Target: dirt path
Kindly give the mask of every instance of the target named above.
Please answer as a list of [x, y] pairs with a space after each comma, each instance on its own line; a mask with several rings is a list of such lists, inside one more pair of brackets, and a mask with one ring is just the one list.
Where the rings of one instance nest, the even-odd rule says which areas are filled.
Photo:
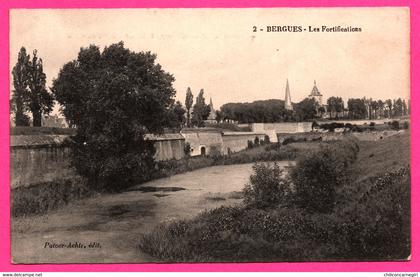
[[[18, 263], [130, 263], [153, 262], [152, 258], [138, 250], [138, 242], [141, 234], [148, 232], [159, 223], [169, 220], [193, 217], [202, 211], [224, 205], [236, 204], [240, 202], [239, 193], [248, 179], [252, 169], [252, 164], [220, 166], [206, 168], [154, 181], [132, 188], [127, 192], [110, 195], [103, 195], [70, 204], [64, 208], [46, 215], [24, 218], [12, 219], [12, 244], [13, 262]], [[287, 161], [280, 164], [287, 165]]]

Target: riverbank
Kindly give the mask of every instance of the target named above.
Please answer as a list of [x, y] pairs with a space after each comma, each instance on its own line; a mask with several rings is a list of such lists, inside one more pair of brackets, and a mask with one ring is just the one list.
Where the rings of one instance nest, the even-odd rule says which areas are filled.
[[[213, 166], [252, 163], [258, 161], [278, 161], [291, 160], [295, 159], [300, 152], [319, 147], [321, 142], [306, 142], [292, 145], [270, 144], [262, 145], [258, 146], [225, 156], [215, 155], [189, 157], [179, 160], [173, 160], [161, 162], [157, 162], [155, 171], [150, 174], [147, 181], [154, 180]], [[63, 207], [73, 201], [85, 199], [94, 195], [108, 193], [103, 191], [95, 191], [89, 188], [85, 179], [81, 177], [76, 177], [69, 179], [60, 179], [49, 182], [43, 182], [11, 189], [11, 212], [12, 216], [28, 216], [38, 214], [43, 214], [56, 209]], [[132, 185], [144, 183], [139, 180]]]
[[[69, 203], [65, 208], [61, 208], [43, 215], [37, 215], [26, 217], [13, 218], [11, 225], [12, 254], [14, 262], [19, 263], [132, 263], [157, 262], [157, 259], [146, 254], [139, 250], [138, 245], [139, 238], [161, 223], [184, 219], [190, 219], [206, 210], [210, 210], [222, 206], [234, 206], [241, 202], [242, 196], [241, 191], [252, 170], [252, 164], [240, 164], [208, 167], [137, 185], [124, 192], [114, 194], [96, 195], [90, 198]], [[43, 248], [46, 242], [59, 244], [79, 242], [86, 245], [96, 242], [102, 247], [85, 249], [75, 248]], [[280, 162], [281, 166], [289, 166], [289, 161]]]
[[[174, 262], [215, 262], [302, 261], [339, 261], [406, 260], [410, 253], [410, 137], [408, 131], [376, 142], [370, 141], [358, 142], [359, 145], [338, 145], [321, 149], [319, 155], [312, 153], [299, 159], [291, 177], [297, 192], [288, 193], [279, 197], [281, 201], [270, 207], [251, 206], [245, 203], [241, 206], [223, 207], [204, 212], [192, 220], [183, 220], [161, 225], [139, 240], [140, 248], [161, 261]], [[273, 177], [266, 173], [252, 179], [263, 187], [270, 189]], [[258, 193], [255, 200], [261, 200]]]

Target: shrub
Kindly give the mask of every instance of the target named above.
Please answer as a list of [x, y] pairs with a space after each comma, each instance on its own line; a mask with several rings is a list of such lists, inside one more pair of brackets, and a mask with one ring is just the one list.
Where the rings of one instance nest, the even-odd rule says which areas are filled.
[[54, 182], [44, 182], [33, 184], [30, 186], [24, 186], [15, 188], [11, 190], [11, 212], [12, 216], [25, 216], [35, 214], [41, 214], [56, 209], [65, 205], [72, 201], [88, 197], [92, 195], [92, 191], [89, 190], [85, 179], [79, 177], [70, 179], [53, 181]]
[[257, 163], [253, 165], [253, 173], [250, 177], [250, 182], [244, 186], [244, 200], [247, 205], [263, 208], [280, 204], [289, 189], [289, 183], [282, 175], [283, 172], [280, 168], [277, 163], [272, 164], [268, 163]]
[[355, 161], [357, 157], [358, 148], [357, 143], [351, 140], [341, 141], [331, 144], [322, 146], [320, 150], [316, 151], [312, 151], [303, 155], [297, 160], [296, 165], [291, 171], [291, 179], [296, 191], [296, 201], [299, 206], [304, 208], [311, 212], [330, 213], [334, 207], [336, 195], [336, 188], [348, 181], [349, 174], [348, 169], [349, 165]]
[[248, 149], [252, 149], [254, 146], [253, 142], [250, 140], [248, 140], [247, 145], [248, 143], [247, 147]]
[[256, 136], [254, 140], [254, 146], [259, 146], [260, 144], [260, 142], [259, 137]]
[[408, 121], [404, 121], [403, 125], [403, 129], [409, 129], [409, 125]]
[[393, 130], [399, 130], [400, 128], [400, 126], [399, 121], [395, 120], [392, 120], [394, 121], [388, 123]]
[[267, 135], [265, 135], [264, 138], [264, 144], [269, 144], [270, 142], [270, 137]]
[[187, 157], [191, 155], [191, 145], [187, 142], [186, 144], [185, 142], [184, 149], [184, 153], [186, 157], [187, 155]]
[[361, 197], [354, 199], [350, 206], [336, 215], [337, 217], [342, 219], [338, 231], [342, 246], [339, 255], [344, 258], [355, 259], [355, 258], [368, 260], [377, 259], [406, 259], [410, 254], [410, 171], [408, 166], [394, 172], [383, 174], [373, 178], [373, 183], [364, 185], [369, 185], [369, 189], [363, 193]]
[[214, 145], [212, 145], [211, 147], [210, 145], [209, 154], [210, 158], [212, 158], [214, 160], [218, 160], [222, 158], [221, 150], [220, 147], [218, 147]]

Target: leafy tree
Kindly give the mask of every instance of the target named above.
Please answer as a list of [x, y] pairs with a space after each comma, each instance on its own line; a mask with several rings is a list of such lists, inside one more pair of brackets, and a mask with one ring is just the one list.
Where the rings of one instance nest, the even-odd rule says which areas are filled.
[[378, 103], [379, 117], [383, 117], [384, 115], [384, 110], [385, 104], [382, 100], [378, 100], [377, 103]]
[[388, 118], [392, 118], [393, 114], [393, 103], [391, 99], [387, 99], [385, 102], [387, 107], [388, 114]]
[[77, 133], [74, 138], [75, 143], [72, 149], [73, 164], [81, 176], [87, 177], [91, 186], [112, 190], [122, 189], [130, 185], [133, 180], [148, 180], [154, 167], [153, 155], [155, 151], [152, 144], [144, 139], [144, 133], [162, 133], [164, 127], [168, 127], [168, 114], [173, 106], [175, 91], [172, 86], [174, 77], [162, 69], [160, 65], [155, 63], [156, 55], [149, 52], [133, 52], [125, 48], [122, 41], [105, 48], [101, 53], [96, 45], [81, 49], [77, 59], [64, 65], [59, 73], [58, 78], [54, 80], [52, 89], [57, 100], [63, 107], [63, 113], [70, 122], [77, 126]]
[[336, 118], [337, 118], [339, 113], [343, 111], [344, 109], [343, 101], [341, 97], [329, 97], [327, 101], [327, 110], [330, 114], [330, 118], [332, 118], [332, 113], [334, 113]]
[[361, 119], [366, 117], [367, 112], [366, 107], [362, 99], [356, 99], [350, 98], [348, 101], [349, 117], [353, 119]]
[[376, 100], [372, 100], [374, 101], [371, 101], [370, 105], [372, 110], [373, 116], [373, 118], [377, 118], [377, 112], [379, 105], [378, 107], [378, 102]]
[[193, 108], [192, 119], [192, 124], [195, 126], [199, 127], [203, 127], [204, 125], [204, 120], [206, 120], [210, 113], [210, 106], [205, 103], [204, 93], [204, 89], [201, 89], [196, 99], [196, 102]]
[[404, 112], [404, 108], [403, 103], [401, 99], [402, 98], [397, 98], [399, 99], [394, 100], [394, 112], [395, 116], [402, 116]]
[[100, 74], [104, 71], [101, 59], [101, 54], [99, 49], [96, 45], [91, 45], [87, 48], [81, 48], [78, 55], [77, 59], [66, 63], [60, 71], [57, 79], [53, 80], [52, 90], [57, 100], [61, 105], [61, 111], [71, 126], [75, 127], [78, 123], [82, 122], [85, 116], [85, 112], [84, 107], [89, 100], [91, 92], [96, 90], [97, 83], [101, 78]]
[[185, 124], [185, 115], [186, 111], [183, 107], [181, 103], [179, 101], [175, 101], [177, 102], [170, 107], [170, 112], [168, 118], [168, 126], [179, 129]]
[[223, 114], [225, 119], [229, 119], [237, 121], [241, 123], [269, 122], [276, 122], [289, 121], [293, 120], [293, 111], [286, 111], [284, 108], [284, 101], [275, 99], [265, 100], [255, 101], [251, 103], [228, 103], [223, 105], [220, 109], [221, 113]]
[[317, 111], [317, 101], [312, 98], [305, 98], [305, 99], [298, 103], [297, 103], [295, 108], [297, 120], [299, 121], [303, 121], [312, 119], [316, 117]]
[[29, 55], [27, 55], [26, 50], [23, 46], [18, 55], [18, 60], [12, 71], [13, 79], [13, 84], [14, 88], [13, 93], [10, 104], [11, 104], [11, 111], [13, 111], [15, 115], [15, 126], [29, 126], [29, 118], [26, 114], [26, 104], [28, 92], [27, 88], [28, 82], [28, 72]]
[[259, 208], [264, 208], [281, 204], [287, 194], [290, 193], [290, 182], [286, 179], [282, 177], [283, 172], [277, 163], [255, 163], [253, 166], [253, 173], [250, 177], [250, 182], [244, 186], [244, 201], [247, 205]]
[[191, 127], [191, 109], [193, 102], [193, 95], [191, 91], [190, 87], [188, 87], [187, 90], [186, 94], [185, 105], [187, 112], [187, 127]]
[[225, 114], [221, 111], [217, 110], [216, 113], [216, 120], [218, 123], [224, 120], [225, 118]]
[[324, 115], [326, 111], [324, 107], [322, 106], [318, 108], [318, 112], [321, 116], [322, 118], [323, 116]]
[[405, 99], [403, 99], [402, 102], [403, 111], [403, 115], [408, 115], [408, 110], [407, 105]]
[[53, 98], [51, 94], [47, 91], [46, 86], [46, 76], [43, 70], [43, 66], [42, 59], [38, 59], [36, 50], [34, 50], [32, 59], [28, 63], [27, 71], [28, 77], [28, 85], [29, 89], [28, 98], [28, 105], [33, 117], [33, 126], [41, 126], [42, 114], [49, 114], [52, 110], [53, 104]]

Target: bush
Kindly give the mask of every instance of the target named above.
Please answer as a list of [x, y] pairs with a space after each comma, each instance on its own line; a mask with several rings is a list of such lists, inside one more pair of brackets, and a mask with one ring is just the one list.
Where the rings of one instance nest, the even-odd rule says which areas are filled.
[[391, 129], [395, 130], [399, 130], [400, 128], [400, 126], [399, 121], [395, 120], [392, 120], [394, 121], [387, 123], [390, 125]]
[[184, 152], [185, 156], [189, 157], [191, 154], [191, 145], [187, 142], [186, 144], [185, 142], [184, 148]]
[[250, 177], [250, 182], [244, 186], [244, 200], [247, 205], [254, 206], [258, 208], [263, 208], [280, 204], [290, 188], [289, 182], [282, 176], [283, 172], [280, 168], [277, 163], [272, 164], [268, 163], [257, 163], [253, 165], [253, 173]]
[[254, 143], [250, 140], [248, 140], [247, 145], [248, 143], [247, 147], [248, 149], [252, 149], [254, 147]]
[[366, 182], [362, 185], [369, 185], [369, 189], [363, 193], [361, 197], [354, 199], [349, 207], [340, 211], [336, 217], [341, 219], [338, 230], [342, 246], [339, 255], [344, 258], [351, 259], [357, 258], [367, 260], [378, 259], [382, 260], [393, 259], [406, 259], [410, 254], [410, 171], [409, 167], [404, 167], [394, 172], [388, 173], [374, 177], [373, 184]]
[[269, 144], [270, 143], [270, 139], [268, 135], [265, 135], [264, 138], [264, 144]]
[[336, 189], [348, 181], [349, 175], [348, 169], [349, 165], [355, 161], [357, 157], [358, 147], [357, 142], [350, 140], [346, 140], [327, 145], [323, 145], [320, 150], [310, 152], [298, 158], [296, 165], [291, 171], [291, 179], [296, 191], [296, 203], [310, 212], [330, 213], [334, 207], [336, 195]]
[[89, 190], [86, 180], [80, 177], [66, 180], [59, 180], [52, 182], [43, 182], [34, 184], [30, 186], [24, 186], [15, 188], [11, 190], [11, 212], [12, 216], [25, 216], [35, 214], [41, 214], [56, 209], [65, 205], [72, 201], [85, 198], [92, 195], [92, 191]]
[[409, 129], [409, 125], [408, 121], [404, 121], [403, 125], [403, 129]]
[[254, 146], [259, 146], [260, 144], [260, 142], [259, 137], [255, 137], [254, 142]]
[[214, 160], [220, 160], [222, 157], [222, 155], [220, 147], [219, 147], [212, 145], [211, 147], [210, 145], [209, 154], [210, 158], [212, 158]]

